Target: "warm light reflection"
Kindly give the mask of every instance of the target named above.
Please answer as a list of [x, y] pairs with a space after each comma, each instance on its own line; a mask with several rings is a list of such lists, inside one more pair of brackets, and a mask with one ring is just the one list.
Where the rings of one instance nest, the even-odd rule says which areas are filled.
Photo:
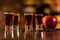
[[60, 15], [59, 15], [57, 16], [56, 16], [58, 20], [58, 23], [56, 28], [60, 29]]
[[44, 3], [49, 3], [47, 4], [51, 3], [51, 0], [44, 0]]
[[60, 0], [55, 0], [55, 1], [57, 5], [57, 12], [60, 12]]
[[51, 10], [49, 8], [45, 8], [44, 11], [45, 14], [50, 14]]
[[53, 21], [56, 21], [55, 17], [54, 19], [53, 17]]
[[25, 0], [24, 3], [26, 5], [31, 5], [35, 4], [35, 0]]

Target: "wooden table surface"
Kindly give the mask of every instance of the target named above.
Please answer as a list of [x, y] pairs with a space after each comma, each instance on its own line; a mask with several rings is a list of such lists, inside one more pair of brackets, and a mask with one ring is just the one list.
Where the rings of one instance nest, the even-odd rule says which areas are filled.
[[60, 40], [60, 31], [59, 30], [57, 31], [43, 32], [37, 32], [39, 31], [33, 32], [29, 32], [31, 31], [25, 32], [20, 32], [19, 38], [17, 37], [16, 32], [15, 30], [14, 34], [14, 38], [12, 39], [11, 34], [9, 33], [7, 34], [7, 38], [5, 39], [4, 36], [4, 30], [0, 30], [0, 40], [53, 40]]

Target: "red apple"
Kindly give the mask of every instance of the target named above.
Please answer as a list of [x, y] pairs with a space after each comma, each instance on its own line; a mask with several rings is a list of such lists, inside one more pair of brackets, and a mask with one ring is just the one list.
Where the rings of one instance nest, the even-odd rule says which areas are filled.
[[56, 16], [46, 15], [48, 16], [46, 16], [42, 19], [42, 23], [43, 23], [45, 29], [54, 29], [56, 26], [58, 22], [58, 20]]

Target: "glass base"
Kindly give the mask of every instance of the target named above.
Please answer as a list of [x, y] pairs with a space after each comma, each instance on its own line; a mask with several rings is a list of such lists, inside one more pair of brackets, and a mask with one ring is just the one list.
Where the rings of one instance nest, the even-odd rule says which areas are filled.
[[33, 26], [31, 25], [25, 25], [25, 31], [33, 31]]

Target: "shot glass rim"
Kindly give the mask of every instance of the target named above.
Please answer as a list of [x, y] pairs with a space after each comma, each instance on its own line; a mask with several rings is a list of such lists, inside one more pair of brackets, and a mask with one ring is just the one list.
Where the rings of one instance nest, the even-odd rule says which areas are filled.
[[21, 14], [14, 14], [14, 16], [19, 16]]
[[35, 14], [35, 16], [43, 16], [43, 14]]
[[24, 13], [24, 15], [33, 15], [33, 13]]
[[15, 14], [11, 12], [12, 13], [4, 12], [4, 14]]

